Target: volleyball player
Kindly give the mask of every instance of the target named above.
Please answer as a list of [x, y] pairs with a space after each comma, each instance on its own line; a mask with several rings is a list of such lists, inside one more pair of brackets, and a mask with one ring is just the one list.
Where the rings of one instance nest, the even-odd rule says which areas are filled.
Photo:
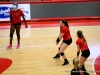
[[89, 75], [89, 73], [87, 73], [87, 71], [83, 68], [85, 67], [80, 67], [79, 64], [79, 59], [78, 58], [74, 58], [73, 61], [74, 68], [71, 70], [71, 74], [69, 75]]
[[77, 32], [77, 36], [78, 38], [76, 42], [77, 48], [77, 56], [78, 58], [81, 50], [82, 53], [80, 59], [80, 66], [83, 67], [84, 67], [85, 62], [90, 55], [90, 52], [88, 47], [87, 42], [81, 30], [78, 30]]
[[21, 9], [18, 9], [18, 4], [15, 2], [13, 5], [13, 7], [10, 11], [10, 24], [11, 22], [10, 31], [10, 44], [7, 48], [7, 49], [11, 49], [12, 47], [12, 43], [14, 31], [16, 30], [17, 39], [18, 43], [16, 48], [18, 48], [16, 49], [20, 48], [20, 35], [21, 21], [21, 17], [22, 17], [25, 23], [25, 27], [27, 28], [29, 26], [27, 26], [25, 18], [23, 13]]
[[69, 26], [67, 21], [65, 20], [61, 20], [60, 23], [60, 34], [57, 39], [56, 41], [56, 45], [58, 45], [61, 39], [63, 38], [63, 40], [59, 48], [57, 49], [59, 49], [58, 52], [55, 57], [52, 57], [55, 59], [60, 58], [60, 54], [63, 58], [64, 60], [64, 63], [62, 65], [64, 66], [68, 64], [69, 64], [69, 62], [66, 57], [64, 52], [67, 47], [72, 43], [72, 38], [71, 38]]

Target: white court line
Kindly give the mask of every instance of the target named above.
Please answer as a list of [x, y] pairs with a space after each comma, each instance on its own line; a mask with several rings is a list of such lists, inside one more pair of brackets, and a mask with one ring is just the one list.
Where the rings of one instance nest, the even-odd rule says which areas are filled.
[[[46, 47], [57, 46], [55, 45], [46, 45], [42, 46], [24, 46], [22, 47], [21, 45], [20, 49], [23, 48], [37, 48]], [[6, 48], [2, 47], [4, 48], [0, 48], [0, 50], [5, 49], [7, 48], [5, 47]], [[15, 48], [17, 47], [13, 47], [11, 48]]]
[[[57, 46], [59, 47], [59, 45], [44, 45], [40, 46], [24, 46], [22, 47], [21, 45], [20, 49], [23, 48], [37, 48], [50, 47], [56, 47], [54, 46], [58, 47]], [[1, 49], [0, 47], [0, 50], [5, 49], [6, 49], [6, 47], [2, 47]], [[74, 45], [76, 44], [72, 44], [70, 45]], [[11, 48], [15, 48], [17, 47], [13, 47]]]
[[[36, 48], [47, 47], [56, 46], [57, 47], [58, 46], [59, 48], [59, 45], [50, 44], [52, 45], [47, 45], [35, 46], [22, 46], [19, 48]], [[98, 43], [94, 44], [96, 43], [90, 42], [87, 43], [89, 44], [96, 45], [96, 44], [100, 44], [100, 43]], [[0, 47], [0, 50], [5, 49], [6, 49], [6, 47], [2, 47], [1, 49]], [[75, 46], [77, 44], [70, 44]], [[91, 48], [91, 45], [87, 45], [90, 46]], [[14, 48], [16, 47], [11, 47]]]

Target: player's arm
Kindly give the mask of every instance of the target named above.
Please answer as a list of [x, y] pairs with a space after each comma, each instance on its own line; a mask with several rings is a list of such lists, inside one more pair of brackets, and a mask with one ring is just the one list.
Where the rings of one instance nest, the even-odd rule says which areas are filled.
[[26, 21], [25, 16], [24, 18], [24, 14], [22, 10], [20, 10], [21, 15], [25, 24], [26, 29], [28, 27]]
[[22, 17], [25, 24], [26, 29], [28, 27], [26, 21], [25, 16], [24, 18], [24, 14], [23, 13]]
[[66, 33], [60, 33], [56, 41], [57, 45], [58, 44], [64, 35]]
[[13, 25], [12, 18], [11, 13], [12, 15], [11, 9], [10, 11], [10, 18], [11, 28]]
[[79, 57], [80, 52], [80, 48], [78, 44], [77, 46], [77, 57]]
[[14, 29], [15, 29], [13, 25], [13, 22], [11, 14], [12, 14], [10, 9], [10, 18], [11, 28]]
[[59, 36], [60, 41], [61, 40], [65, 33], [60, 33]]

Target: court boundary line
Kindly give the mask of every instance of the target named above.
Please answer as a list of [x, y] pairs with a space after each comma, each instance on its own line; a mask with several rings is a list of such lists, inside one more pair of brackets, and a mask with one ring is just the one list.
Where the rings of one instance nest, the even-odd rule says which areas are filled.
[[[36, 46], [32, 45], [34, 46], [23, 46], [19, 48], [19, 49], [30, 48], [36, 48], [47, 47], [56, 46], [57, 47], [58, 46], [59, 48], [59, 45], [54, 44], [56, 45], [48, 45]], [[0, 47], [0, 50], [5, 49], [6, 49], [6, 47], [2, 47], [1, 49]], [[16, 47], [13, 46], [12, 49], [16, 49]], [[71, 45], [75, 45], [77, 44], [73, 44]], [[18, 50], [18, 49], [17, 49], [17, 50]]]
[[[26, 48], [38, 48], [45, 47], [58, 46], [59, 48], [60, 43], [59, 45], [53, 44], [48, 44], [50, 45], [46, 45], [36, 46], [32, 45], [28, 46], [22, 46], [18, 49], [20, 49], [23, 48], [21, 49]], [[90, 42], [88, 42], [89, 46], [93, 44], [95, 43]], [[6, 49], [6, 47], [2, 47], [1, 49], [0, 47], [0, 50], [5, 49]], [[16, 47], [14, 45], [12, 48], [16, 49]], [[70, 44], [75, 46], [77, 44]], [[95, 44], [100, 44], [99, 42], [94, 44], [97, 45]]]

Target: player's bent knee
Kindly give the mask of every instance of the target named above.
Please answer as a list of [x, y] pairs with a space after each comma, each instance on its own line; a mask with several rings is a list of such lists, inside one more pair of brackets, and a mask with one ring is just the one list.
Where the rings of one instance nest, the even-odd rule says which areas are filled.
[[65, 53], [61, 52], [60, 55], [63, 56], [64, 54]]

